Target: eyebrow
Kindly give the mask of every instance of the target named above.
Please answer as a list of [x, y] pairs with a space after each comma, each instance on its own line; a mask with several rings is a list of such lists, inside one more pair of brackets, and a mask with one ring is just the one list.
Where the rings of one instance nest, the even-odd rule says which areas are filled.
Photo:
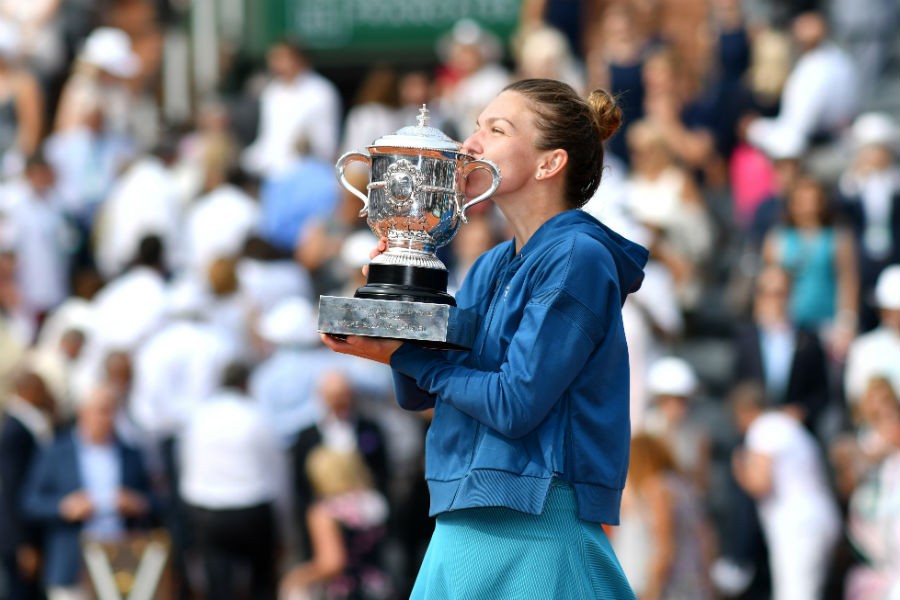
[[[499, 121], [502, 121], [508, 124], [512, 129], [517, 129], [514, 123], [508, 119], [504, 117], [488, 117], [485, 121], [486, 126]], [[480, 124], [477, 120], [475, 124]]]

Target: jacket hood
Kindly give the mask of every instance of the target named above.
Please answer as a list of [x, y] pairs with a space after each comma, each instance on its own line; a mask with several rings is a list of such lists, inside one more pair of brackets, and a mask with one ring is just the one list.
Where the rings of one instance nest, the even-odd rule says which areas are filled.
[[523, 252], [529, 247], [552, 242], [560, 230], [570, 231], [574, 229], [599, 241], [610, 253], [616, 267], [622, 304], [629, 294], [635, 292], [640, 288], [644, 277], [644, 269], [649, 257], [649, 251], [642, 246], [625, 238], [583, 210], [575, 209], [566, 211], [555, 216], [542, 225], [523, 248]]

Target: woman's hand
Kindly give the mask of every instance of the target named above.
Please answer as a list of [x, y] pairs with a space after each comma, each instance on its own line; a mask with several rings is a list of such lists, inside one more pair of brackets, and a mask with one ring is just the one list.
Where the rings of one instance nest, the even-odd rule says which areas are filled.
[[[388, 246], [387, 238], [381, 237], [377, 245], [370, 253], [370, 260], [373, 259], [387, 250]], [[367, 264], [362, 267], [362, 272], [364, 276], [368, 277], [369, 265]]]
[[339, 337], [329, 334], [321, 334], [321, 338], [324, 344], [336, 352], [364, 358], [385, 364], [390, 364], [391, 356], [404, 342], [391, 339], [351, 335], [344, 337]]

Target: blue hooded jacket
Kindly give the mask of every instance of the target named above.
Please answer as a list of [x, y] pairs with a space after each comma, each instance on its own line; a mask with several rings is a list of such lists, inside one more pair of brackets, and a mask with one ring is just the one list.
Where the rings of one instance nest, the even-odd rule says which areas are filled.
[[648, 251], [615, 233], [581, 210], [569, 210], [546, 221], [516, 255], [513, 240], [501, 244], [481, 256], [472, 267], [456, 299], [460, 308], [472, 310], [481, 317], [472, 351], [462, 352], [427, 350], [405, 343], [392, 356], [397, 401], [408, 410], [436, 409], [426, 440], [426, 475], [431, 497], [430, 514], [472, 507], [501, 506], [533, 514], [541, 514], [553, 477], [567, 481], [575, 490], [579, 519], [617, 525], [621, 495], [627, 471], [630, 436], [629, 405], [629, 364], [620, 308], [628, 294], [640, 287]]

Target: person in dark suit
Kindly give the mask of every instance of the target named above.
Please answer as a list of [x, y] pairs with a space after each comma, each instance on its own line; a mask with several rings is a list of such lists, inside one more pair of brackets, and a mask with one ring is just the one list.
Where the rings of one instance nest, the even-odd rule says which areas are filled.
[[59, 434], [54, 443], [39, 454], [29, 473], [22, 500], [22, 510], [27, 517], [43, 526], [45, 537], [44, 583], [50, 600], [80, 597], [81, 552], [80, 541], [83, 535], [96, 540], [113, 541], [121, 539], [127, 531], [149, 524], [153, 509], [149, 479], [139, 452], [121, 443], [114, 434], [114, 420], [118, 408], [114, 390], [108, 386], [99, 386], [87, 394], [79, 407], [75, 427]]
[[26, 369], [16, 376], [12, 394], [7, 400], [0, 422], [0, 553], [3, 577], [7, 584], [9, 600], [26, 600], [40, 598], [38, 575], [41, 542], [39, 529], [25, 519], [19, 501], [30, 465], [40, 448], [52, 442], [53, 430], [51, 415], [51, 400], [43, 380], [36, 374]]
[[[756, 385], [766, 393], [770, 407], [779, 407], [805, 425], [814, 434], [829, 398], [827, 358], [818, 336], [814, 331], [795, 326], [789, 317], [788, 304], [791, 288], [791, 276], [778, 266], [767, 266], [758, 274], [754, 290], [752, 319], [738, 329], [735, 341], [736, 352], [732, 380], [735, 389], [749, 385]], [[767, 562], [767, 551], [753, 498], [730, 477], [729, 482], [730, 501], [726, 534], [723, 539], [723, 558], [713, 568], [713, 581], [729, 596], [748, 600], [767, 597], [770, 585]]]
[[[338, 370], [323, 373], [318, 383], [318, 390], [323, 412], [317, 423], [302, 430], [291, 450], [295, 504], [294, 509], [300, 523], [305, 523], [306, 511], [315, 498], [312, 486], [305, 470], [306, 460], [312, 450], [321, 445], [342, 449], [355, 449], [359, 451], [371, 473], [377, 490], [386, 496], [388, 476], [386, 447], [383, 432], [377, 423], [359, 414], [356, 406], [353, 387], [347, 376]], [[310, 548], [304, 531], [303, 537], [305, 550]]]
[[754, 294], [752, 320], [739, 328], [736, 338], [736, 356], [732, 381], [737, 385], [750, 382], [761, 385], [769, 395], [773, 405], [786, 408], [814, 432], [829, 398], [827, 358], [818, 334], [814, 331], [795, 326], [790, 319], [787, 307], [791, 284], [790, 275], [779, 267], [765, 267], [757, 277]]

